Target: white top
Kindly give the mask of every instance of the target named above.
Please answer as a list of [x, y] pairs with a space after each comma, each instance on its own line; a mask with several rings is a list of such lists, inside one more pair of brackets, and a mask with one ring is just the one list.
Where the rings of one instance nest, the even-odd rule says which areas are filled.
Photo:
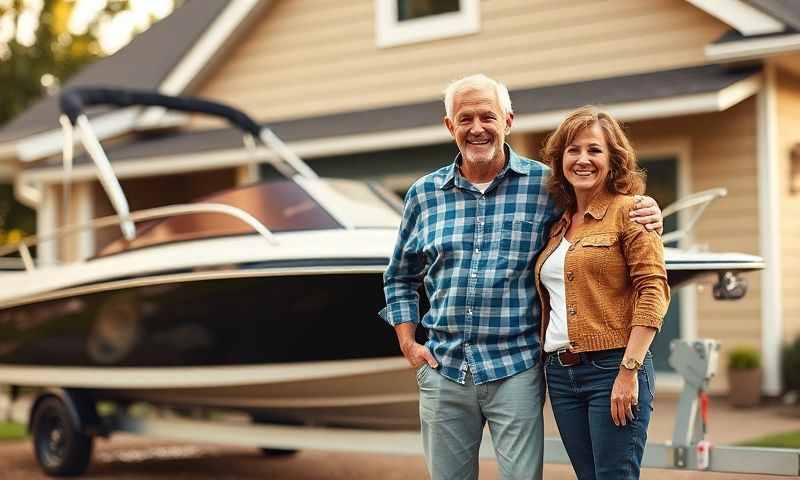
[[542, 283], [549, 293], [550, 301], [550, 308], [549, 321], [545, 337], [544, 351], [551, 352], [569, 346], [567, 322], [564, 275], [564, 266], [566, 254], [571, 243], [564, 237], [561, 242], [557, 248], [547, 259], [542, 266], [540, 274]]
[[481, 193], [485, 193], [489, 186], [492, 182], [494, 180], [490, 180], [490, 181], [482, 183], [473, 183], [474, 186], [479, 189]]

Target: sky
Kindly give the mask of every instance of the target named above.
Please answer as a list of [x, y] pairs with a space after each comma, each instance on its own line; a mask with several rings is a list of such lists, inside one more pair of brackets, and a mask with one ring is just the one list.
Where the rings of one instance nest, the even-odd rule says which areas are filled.
[[[130, 9], [102, 19], [97, 32], [101, 50], [106, 54], [111, 54], [129, 42], [135, 34], [144, 30], [152, 23], [168, 15], [174, 8], [174, 0], [130, 0]], [[8, 14], [0, 17], [0, 44], [5, 44], [14, 36], [21, 45], [32, 45], [35, 41], [39, 15], [43, 6], [43, 0], [24, 0], [24, 9], [17, 19], [16, 28], [12, 16]], [[74, 0], [74, 4], [68, 24], [69, 31], [74, 34], [85, 34], [91, 23], [106, 6], [107, 0]], [[9, 8], [14, 0], [0, 0], [0, 9]]]

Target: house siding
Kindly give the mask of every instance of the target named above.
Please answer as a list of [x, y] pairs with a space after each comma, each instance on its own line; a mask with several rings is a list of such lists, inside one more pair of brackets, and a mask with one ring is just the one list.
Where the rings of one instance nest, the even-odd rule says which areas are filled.
[[[781, 265], [782, 269], [781, 273], [783, 293], [783, 330], [785, 342], [793, 341], [800, 332], [800, 298], [797, 294], [800, 288], [800, 224], [797, 220], [800, 215], [800, 192], [793, 194], [790, 188], [792, 179], [791, 160], [791, 148], [800, 141], [800, 78], [786, 71], [777, 70], [777, 100], [778, 136], [777, 157], [780, 161], [781, 217], [781, 234], [782, 238]], [[800, 175], [800, 172], [794, 172], [795, 175]]]
[[567, 2], [555, 0], [511, 0], [481, 2], [481, 32], [470, 35], [383, 49], [375, 47], [374, 1], [288, 0], [276, 2], [210, 78], [193, 93], [244, 107], [257, 118], [267, 121], [381, 107], [437, 99], [448, 81], [479, 71], [503, 80], [511, 89], [554, 84], [705, 64], [703, 47], [726, 32], [727, 26], [682, 0], [578, 0]]
[[[723, 112], [630, 124], [630, 129], [634, 143], [657, 142], [661, 139], [673, 137], [688, 138], [690, 143], [689, 191], [695, 192], [717, 187], [726, 187], [728, 195], [710, 205], [693, 229], [691, 244], [722, 252], [728, 251], [759, 254], [758, 194], [756, 121], [756, 99], [751, 98]], [[743, 299], [735, 301], [717, 301], [712, 296], [711, 289], [716, 278], [710, 277], [698, 285], [687, 287], [698, 289], [696, 322], [698, 338], [712, 338], [721, 341], [720, 371], [710, 387], [715, 393], [727, 390], [726, 353], [734, 346], [747, 345], [760, 348], [761, 328], [761, 293], [760, 272], [744, 273], [749, 285], [748, 293]]]

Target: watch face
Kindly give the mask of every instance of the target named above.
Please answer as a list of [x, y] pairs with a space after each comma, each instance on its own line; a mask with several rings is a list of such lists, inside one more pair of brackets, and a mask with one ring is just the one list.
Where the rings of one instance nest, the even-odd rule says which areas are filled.
[[625, 368], [633, 370], [634, 369], [638, 369], [639, 365], [637, 361], [633, 358], [629, 358], [624, 361], [624, 364]]

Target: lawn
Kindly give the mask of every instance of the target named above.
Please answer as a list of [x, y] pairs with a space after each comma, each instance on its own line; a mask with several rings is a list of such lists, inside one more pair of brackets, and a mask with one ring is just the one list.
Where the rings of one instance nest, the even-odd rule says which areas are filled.
[[774, 434], [749, 440], [744, 442], [739, 443], [739, 445], [744, 446], [764, 447], [773, 448], [787, 448], [800, 449], [800, 431], [796, 431], [792, 432], [787, 432], [778, 434]]
[[0, 441], [11, 440], [17, 440], [25, 438], [27, 436], [26, 427], [25, 425], [17, 423], [5, 422], [0, 422]]

